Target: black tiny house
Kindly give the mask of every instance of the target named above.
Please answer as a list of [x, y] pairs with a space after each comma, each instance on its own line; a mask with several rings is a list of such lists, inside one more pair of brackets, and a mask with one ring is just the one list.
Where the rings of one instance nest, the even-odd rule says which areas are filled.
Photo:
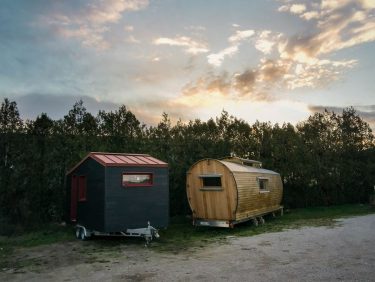
[[71, 221], [89, 230], [106, 233], [119, 232], [126, 232], [124, 230], [145, 227], [149, 221], [155, 228], [166, 228], [169, 220], [169, 197], [168, 164], [145, 154], [103, 153], [91, 152], [67, 173], [67, 191], [69, 216]]

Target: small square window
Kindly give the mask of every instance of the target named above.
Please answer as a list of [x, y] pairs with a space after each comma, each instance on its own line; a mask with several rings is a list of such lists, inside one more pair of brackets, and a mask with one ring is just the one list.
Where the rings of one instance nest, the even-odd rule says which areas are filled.
[[139, 186], [152, 186], [153, 182], [153, 177], [152, 173], [124, 173], [122, 177], [122, 185], [126, 187]]
[[201, 180], [201, 190], [222, 190], [222, 188], [221, 175], [202, 175], [200, 176]]
[[204, 177], [202, 178], [203, 182], [203, 186], [206, 187], [219, 187], [223, 186], [221, 184], [221, 177]]
[[259, 188], [260, 192], [267, 192], [269, 191], [268, 186], [268, 179], [264, 178], [258, 178], [258, 180]]

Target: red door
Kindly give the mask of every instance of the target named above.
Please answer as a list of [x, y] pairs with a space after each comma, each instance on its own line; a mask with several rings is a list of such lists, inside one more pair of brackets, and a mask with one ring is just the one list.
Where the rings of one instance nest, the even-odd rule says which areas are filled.
[[70, 217], [71, 221], [76, 221], [77, 219], [77, 209], [78, 191], [78, 186], [77, 179], [78, 180], [76, 175], [74, 175], [73, 177], [72, 175], [71, 190], [71, 198], [70, 213]]

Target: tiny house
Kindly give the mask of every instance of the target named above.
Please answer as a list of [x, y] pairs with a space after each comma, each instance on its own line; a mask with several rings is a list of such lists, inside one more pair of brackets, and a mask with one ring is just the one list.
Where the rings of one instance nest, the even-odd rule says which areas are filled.
[[274, 171], [263, 169], [260, 162], [234, 157], [229, 157], [220, 160], [214, 159], [204, 159], [197, 162], [191, 167], [187, 173], [187, 181], [186, 188], [188, 201], [192, 211], [193, 221], [194, 225], [225, 227], [232, 227], [236, 224], [244, 221], [251, 220], [256, 224], [264, 222], [263, 216], [270, 213], [275, 213], [279, 211], [282, 215], [283, 207], [280, 205], [282, 198], [283, 187], [280, 175]]
[[67, 202], [70, 220], [78, 225], [76, 237], [88, 237], [92, 234], [113, 234], [117, 233], [128, 234], [127, 230], [139, 228], [145, 226], [150, 222], [155, 228], [166, 228], [169, 220], [169, 195], [168, 164], [149, 155], [140, 154], [107, 153], [91, 152], [67, 173]]

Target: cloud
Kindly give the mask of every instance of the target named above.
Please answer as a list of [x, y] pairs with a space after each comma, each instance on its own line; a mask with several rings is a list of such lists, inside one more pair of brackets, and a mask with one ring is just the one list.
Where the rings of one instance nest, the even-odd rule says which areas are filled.
[[[307, 88], [318, 88], [326, 86], [334, 81], [341, 79], [343, 73], [359, 64], [355, 59], [334, 60], [329, 58], [333, 52], [372, 40], [375, 35], [375, 21], [369, 20], [365, 21], [365, 15], [369, 15], [361, 5], [361, 10], [354, 11], [349, 4], [354, 5], [352, 1], [341, 2], [348, 5], [338, 10], [339, 5], [334, 1], [321, 3], [324, 9], [312, 4], [296, 6], [292, 3], [280, 8], [281, 11], [287, 11], [305, 19], [317, 18], [315, 32], [310, 32], [305, 35], [288, 37], [284, 34], [274, 32], [267, 30], [260, 31], [248, 30], [237, 31], [227, 39], [231, 45], [217, 53], [213, 53], [207, 56], [209, 64], [219, 68], [225, 59], [239, 52], [239, 44], [246, 39], [251, 38], [254, 43], [254, 47], [264, 55], [257, 66], [250, 67], [227, 75], [222, 83], [225, 87], [223, 92], [220, 88], [215, 91], [223, 95], [238, 99], [263, 100], [274, 100], [277, 96], [269, 94], [276, 90]], [[219, 75], [211, 74], [203, 75], [195, 81], [191, 81], [183, 87], [183, 94], [189, 93], [189, 95], [210, 94], [209, 86], [212, 81], [217, 81]], [[320, 9], [312, 11], [308, 9]]]
[[288, 12], [290, 10], [290, 6], [286, 5], [283, 5], [279, 7], [278, 10], [280, 12]]
[[[51, 118], [55, 120], [61, 119], [74, 107], [72, 106], [82, 98], [83, 105], [92, 115], [96, 116], [100, 109], [108, 112], [118, 110], [122, 104], [99, 100], [89, 96], [58, 95], [38, 94], [28, 94], [15, 99], [22, 119], [29, 119], [33, 120], [42, 113], [46, 113]], [[190, 115], [184, 115], [183, 109], [186, 109], [186, 105], [183, 106], [170, 100], [152, 98], [151, 100], [142, 100], [141, 102], [133, 101], [132, 103], [126, 104], [128, 110], [129, 110], [142, 122], [152, 125], [156, 125], [160, 122], [162, 113], [167, 112], [173, 117], [173, 121], [175, 121], [179, 118], [195, 118]]]
[[[304, 51], [308, 57], [315, 57], [358, 45], [367, 42], [375, 41], [375, 20], [373, 16], [375, 5], [374, 0], [364, 0], [360, 1], [348, 0], [322, 0], [320, 7], [313, 7], [310, 9], [299, 13], [299, 17], [305, 20], [309, 20], [314, 19], [318, 20], [317, 25], [317, 31], [309, 36], [300, 37], [298, 42], [291, 40], [287, 49], [298, 48]], [[278, 9], [283, 12], [288, 11], [283, 6]], [[289, 12], [294, 13], [291, 9], [294, 3], [290, 8]]]
[[290, 6], [290, 12], [295, 14], [299, 14], [303, 13], [306, 9], [306, 6], [303, 4], [294, 4]]
[[23, 119], [34, 119], [43, 112], [53, 119], [59, 119], [64, 117], [73, 106], [76, 102], [82, 99], [87, 110], [94, 115], [96, 115], [100, 109], [101, 110], [111, 111], [119, 108], [120, 104], [113, 103], [108, 101], [102, 101], [85, 95], [81, 96], [63, 95], [32, 94], [19, 97], [15, 99], [19, 108], [20, 114]]
[[372, 15], [373, 11], [372, 1], [336, 0], [323, 0], [320, 5], [309, 3], [309, 5], [298, 6], [293, 0], [277, 9], [281, 12], [288, 12], [297, 15], [302, 19], [307, 21], [316, 20], [316, 27], [303, 35], [298, 35], [288, 38], [282, 35], [278, 41], [277, 46], [280, 58], [285, 64], [290, 64], [290, 72], [283, 77], [287, 89], [294, 89], [304, 87], [309, 87], [314, 88], [324, 86], [333, 81], [340, 79], [343, 72], [354, 67], [358, 62], [352, 59], [331, 60], [330, 56], [340, 50], [375, 40], [375, 21]]
[[232, 56], [236, 53], [238, 52], [238, 46], [231, 46], [224, 49], [218, 53], [213, 53], [207, 56], [208, 60], [208, 63], [215, 66], [220, 66], [222, 63], [225, 57], [227, 56], [231, 57]]
[[263, 59], [260, 64], [258, 74], [259, 72], [258, 80], [259, 82], [269, 84], [274, 84], [276, 85], [278, 81], [282, 80], [290, 71], [291, 66], [290, 62], [289, 62], [282, 60]]
[[185, 30], [195, 31], [198, 32], [205, 31], [206, 29], [206, 27], [199, 25], [191, 25], [187, 27], [185, 27]]
[[[355, 106], [353, 107], [358, 115], [365, 121], [369, 124], [373, 131], [374, 129], [375, 131], [375, 105], [369, 105], [365, 106]], [[310, 112], [323, 112], [326, 110], [331, 112], [340, 113], [346, 108], [342, 107], [328, 106], [313, 105], [309, 105], [308, 108]]]
[[245, 40], [253, 36], [255, 32], [253, 31], [255, 30], [237, 30], [234, 35], [231, 35], [228, 39], [229, 43], [231, 44], [230, 46], [225, 48], [217, 53], [211, 53], [211, 54], [207, 56], [208, 62], [210, 64], [216, 67], [217, 67], [221, 66], [226, 56], [227, 57], [231, 57], [238, 52], [239, 48], [239, 46], [243, 40]]
[[208, 48], [205, 43], [200, 42], [196, 41], [189, 37], [185, 36], [178, 36], [174, 38], [162, 37], [155, 39], [153, 42], [154, 45], [164, 45], [175, 46], [184, 47], [186, 53], [195, 54], [203, 53], [207, 53], [209, 51]]
[[306, 20], [317, 19], [321, 16], [320, 15], [319, 12], [315, 11], [311, 11], [303, 13], [300, 17]]
[[228, 73], [224, 73], [219, 75], [212, 74], [214, 73], [210, 73], [205, 76], [200, 78], [192, 84], [192, 82], [187, 84], [183, 87], [182, 92], [184, 96], [194, 96], [198, 94], [203, 94], [203, 95], [207, 94], [218, 93], [225, 96], [229, 94], [229, 92], [231, 85], [231, 81], [227, 74]]
[[265, 54], [270, 54], [275, 45], [277, 44], [281, 36], [281, 33], [275, 34], [268, 30], [265, 30], [260, 32], [259, 33], [255, 42], [255, 48]]
[[[304, 103], [289, 101], [253, 101], [250, 103], [244, 103], [243, 101], [234, 99], [228, 99], [228, 97], [222, 96], [216, 92], [214, 92], [209, 95], [181, 96], [176, 99], [171, 99], [155, 100], [147, 102], [139, 107], [132, 107], [131, 110], [140, 120], [145, 121], [149, 124], [157, 125], [160, 121], [162, 112], [166, 112], [173, 123], [180, 119], [184, 122], [197, 119], [198, 116], [201, 120], [207, 120], [216, 116], [219, 116], [223, 109], [233, 114], [238, 118], [241, 118], [249, 122], [254, 122], [257, 120], [263, 121], [280, 122], [284, 122], [287, 115], [289, 121], [295, 123], [307, 118], [309, 113], [307, 107]], [[267, 107], [267, 111], [263, 110]], [[282, 116], [284, 120], [280, 119]]]
[[343, 72], [350, 68], [354, 67], [358, 63], [354, 60], [342, 61], [318, 60], [316, 62], [302, 63], [293, 64], [292, 68], [295, 71], [289, 73], [284, 76], [284, 79], [287, 89], [294, 89], [306, 87], [312, 88], [316, 88], [326, 86], [334, 81], [339, 80]]
[[80, 40], [83, 46], [90, 47], [95, 47], [102, 50], [110, 48], [110, 44], [104, 39], [103, 35], [107, 30], [107, 28], [103, 27], [92, 27], [82, 26], [76, 29], [61, 29], [59, 30], [59, 34], [65, 37], [70, 38], [76, 38]]
[[126, 42], [131, 43], [138, 44], [142, 42], [136, 38], [132, 35], [130, 35], [126, 38]]
[[134, 30], [134, 26], [130, 25], [126, 25], [124, 28], [125, 31], [129, 32], [133, 32]]
[[238, 92], [240, 96], [244, 96], [252, 93], [253, 92], [255, 81], [256, 83], [257, 74], [255, 71], [251, 70], [247, 70], [242, 73], [236, 74], [234, 76], [233, 88]]
[[306, 11], [306, 5], [304, 4], [290, 4], [288, 5], [283, 5], [278, 8], [278, 11], [281, 12], [289, 12], [295, 14], [301, 14]]
[[185, 96], [193, 96], [197, 97], [201, 95], [205, 96], [214, 94], [217, 97], [228, 97], [232, 99], [246, 99], [256, 101], [268, 101], [276, 99], [267, 92], [272, 87], [278, 85], [280, 80], [289, 70], [289, 66], [284, 64], [283, 61], [264, 60], [255, 68], [248, 68], [241, 72], [230, 74], [226, 72], [222, 74], [216, 74], [211, 72], [201, 77], [194, 81], [187, 83], [183, 88], [181, 93]]
[[[110, 43], [106, 41], [104, 35], [110, 29], [110, 25], [118, 22], [122, 17], [124, 12], [129, 11], [137, 11], [146, 8], [149, 4], [148, 0], [104, 0], [106, 1], [95, 0], [87, 3], [76, 9], [66, 8], [65, 13], [61, 11], [61, 8], [47, 16], [41, 18], [43, 24], [47, 24], [53, 27], [58, 34], [67, 38], [75, 38], [81, 41], [84, 46], [94, 47], [100, 49], [106, 49], [110, 47]], [[130, 31], [131, 25], [124, 28], [128, 31]]]
[[236, 31], [235, 34], [229, 37], [228, 40], [231, 43], [237, 43], [253, 36], [255, 32], [254, 30], [238, 30], [240, 31]]
[[373, 0], [360, 0], [360, 1], [362, 5], [365, 9], [375, 9], [375, 1]]

